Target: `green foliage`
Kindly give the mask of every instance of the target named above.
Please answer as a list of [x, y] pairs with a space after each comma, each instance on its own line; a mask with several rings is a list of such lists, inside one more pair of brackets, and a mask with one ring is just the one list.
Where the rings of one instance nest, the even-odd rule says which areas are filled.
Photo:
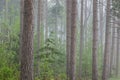
[[82, 63], [83, 69], [83, 77], [86, 77], [86, 75], [89, 77], [91, 77], [92, 73], [92, 50], [91, 52], [92, 49], [90, 43], [87, 44], [89, 44], [85, 49], [84, 51], [82, 61], [83, 59]]
[[60, 48], [58, 47], [56, 42], [53, 36], [52, 36], [46, 40], [45, 44], [39, 51], [39, 53], [38, 51], [35, 57], [36, 62], [38, 60], [39, 60], [40, 57], [40, 79], [43, 79], [41, 80], [48, 79], [46, 80], [51, 79], [52, 79], [56, 77], [57, 75], [57, 77], [60, 76], [64, 77], [65, 69], [65, 52], [60, 51]]
[[18, 56], [19, 52], [19, 35], [18, 37], [19, 31], [19, 27], [16, 28], [16, 26], [19, 26], [19, 18], [16, 17], [16, 21], [14, 25], [13, 23], [11, 26], [7, 23], [4, 22], [0, 23], [0, 30], [1, 28], [0, 35], [1, 39], [0, 40], [0, 80], [18, 80], [19, 78], [19, 66], [18, 62], [19, 63], [18, 59], [20, 58], [18, 58], [19, 54]]
[[110, 80], [119, 80], [120, 78], [112, 77], [114, 78], [110, 78]]
[[[0, 80], [18, 80], [19, 78], [19, 72], [15, 69], [9, 67], [5, 67], [5, 66], [1, 68], [0, 69]], [[17, 72], [16, 73], [16, 71], [17, 71]], [[13, 77], [13, 75], [14, 75], [14, 76]]]
[[0, 80], [18, 80], [19, 76], [18, 65], [17, 63], [13, 63], [15, 62], [14, 57], [15, 59], [15, 53], [13, 51], [7, 50], [8, 48], [8, 44], [6, 43], [7, 44], [3, 43], [5, 44], [0, 44], [0, 60], [1, 58], [0, 63]]

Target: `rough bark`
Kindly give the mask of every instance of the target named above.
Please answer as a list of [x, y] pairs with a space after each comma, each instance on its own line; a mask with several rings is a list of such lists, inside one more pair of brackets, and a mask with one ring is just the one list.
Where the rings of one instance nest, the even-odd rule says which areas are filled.
[[98, 80], [98, 74], [97, 65], [97, 61], [98, 47], [98, 7], [97, 2], [98, 4], [98, 0], [93, 0], [93, 46], [92, 50], [93, 52], [92, 57], [93, 55], [92, 60], [92, 80]]
[[23, 21], [24, 21], [23, 26], [22, 36], [22, 40], [21, 43], [22, 41], [21, 46], [22, 44], [21, 51], [21, 67], [20, 80], [33, 80], [33, 0], [24, 0], [24, 7], [23, 18], [24, 16]]
[[110, 49], [111, 43], [111, 34], [110, 21], [111, 21], [110, 14], [110, 0], [107, 0], [107, 4], [106, 13], [106, 30], [105, 37], [106, 35], [105, 40], [105, 44], [104, 57], [103, 67], [102, 80], [108, 80], [109, 72], [109, 57], [110, 51], [111, 47]]
[[70, 61], [70, 80], [76, 80], [75, 77], [76, 70], [76, 66], [74, 65], [76, 65], [75, 61], [76, 59], [76, 55], [75, 57], [76, 53], [76, 50], [75, 52], [76, 44], [75, 46], [76, 42], [76, 26], [77, 28], [76, 24], [77, 20], [76, 22], [77, 10], [77, 0], [72, 0], [72, 5], [71, 12], [72, 10], [71, 15], [71, 48]]

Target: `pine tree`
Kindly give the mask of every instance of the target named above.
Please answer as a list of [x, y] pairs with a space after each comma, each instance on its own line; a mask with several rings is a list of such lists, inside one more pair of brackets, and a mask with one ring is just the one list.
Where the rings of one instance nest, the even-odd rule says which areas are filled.
[[102, 80], [108, 80], [109, 72], [109, 57], [110, 51], [111, 47], [110, 49], [111, 43], [111, 33], [110, 35], [111, 31], [110, 24], [111, 19], [110, 16], [111, 18], [110, 11], [110, 0], [107, 0], [107, 4], [106, 13], [106, 27], [105, 40], [105, 46], [104, 57], [103, 70], [102, 76]]
[[77, 10], [77, 0], [72, 0], [72, 5], [71, 12], [72, 10], [71, 15], [71, 48], [70, 61], [70, 80], [77, 80], [75, 79], [76, 67], [76, 62], [75, 64], [76, 58], [76, 53], [75, 48], [76, 50], [76, 44], [75, 46], [76, 42], [76, 26], [77, 28], [76, 24], [77, 20], [76, 22]]
[[22, 36], [21, 41], [22, 39], [21, 44], [21, 67], [20, 80], [33, 80], [33, 0], [24, 0], [24, 7], [23, 5], [24, 9], [23, 16], [23, 22], [24, 20], [23, 25], [23, 29], [22, 34], [21, 38]]
[[92, 49], [93, 52], [92, 57], [93, 55], [92, 60], [92, 80], [98, 80], [98, 74], [97, 65], [97, 61], [98, 47], [98, 4], [97, 6], [98, 0], [93, 0], [93, 51]]

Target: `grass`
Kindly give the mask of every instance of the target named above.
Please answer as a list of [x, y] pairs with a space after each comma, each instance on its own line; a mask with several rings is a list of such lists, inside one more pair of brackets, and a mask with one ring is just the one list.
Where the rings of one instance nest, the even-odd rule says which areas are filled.
[[110, 78], [109, 80], [120, 80], [120, 77], [112, 77], [114, 78]]

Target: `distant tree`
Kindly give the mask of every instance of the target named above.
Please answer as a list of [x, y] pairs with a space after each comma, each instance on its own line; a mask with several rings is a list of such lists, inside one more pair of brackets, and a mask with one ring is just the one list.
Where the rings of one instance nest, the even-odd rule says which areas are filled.
[[33, 80], [33, 0], [24, 0], [24, 4], [23, 8], [24, 6], [23, 17], [24, 17], [23, 20], [24, 21], [23, 24], [23, 29], [22, 34], [21, 38], [22, 36], [21, 41], [22, 39], [21, 44], [21, 67], [20, 80]]
[[44, 15], [43, 21], [44, 19], [44, 23], [45, 33], [45, 41], [48, 37], [48, 24], [47, 26], [48, 20], [47, 21], [48, 15], [48, 0], [43, 0], [44, 2], [44, 9], [43, 7], [44, 11], [43, 9], [44, 12], [43, 17]]
[[99, 10], [100, 12], [99, 13], [100, 25], [99, 24], [100, 30], [100, 37], [101, 41], [100, 39], [101, 43], [100, 41], [101, 45], [100, 43], [101, 48], [101, 52], [103, 55], [103, 44], [104, 36], [103, 38], [104, 32], [104, 21], [103, 8], [104, 4], [103, 6], [103, 0], [99, 0]]
[[57, 40], [58, 38], [58, 8], [60, 4], [59, 5], [59, 0], [55, 0], [55, 4], [56, 2], [55, 7], [55, 14], [56, 12], [55, 17], [55, 36]]
[[84, 20], [83, 10], [84, 12], [83, 8], [84, 9], [83, 5], [84, 7], [84, 0], [81, 0], [81, 20], [80, 24], [81, 22], [80, 29], [80, 50], [79, 63], [79, 79], [81, 79], [82, 75], [82, 57], [84, 46], [84, 22], [83, 24]]
[[119, 54], [120, 42], [120, 36], [119, 38], [120, 34], [120, 28], [118, 28], [117, 31], [117, 49], [116, 62], [116, 76], [120, 75], [119, 74], [119, 58], [120, 54]]
[[115, 38], [116, 34], [115, 36], [116, 32], [115, 23], [115, 19], [111, 20], [113, 21], [112, 28], [112, 40], [111, 47], [110, 60], [110, 76], [112, 76], [113, 72], [112, 74], [113, 70], [113, 61], [115, 54], [114, 56], [115, 52], [114, 53], [116, 46], [115, 48], [116, 40]]
[[[40, 55], [40, 48], [41, 38], [40, 40], [41, 36], [40, 38], [41, 34], [40, 36], [41, 31], [40, 33], [41, 29], [40, 31], [41, 27], [42, 19], [41, 21], [42, 14], [41, 16], [42, 10], [42, 0], [38, 0], [38, 10], [37, 23], [37, 42], [38, 40], [37, 44], [38, 42], [37, 46], [38, 50], [37, 48], [38, 56]], [[36, 68], [37, 66], [36, 72], [37, 70], [37, 74], [36, 74], [38, 78], [40, 74], [40, 70], [39, 66], [40, 68], [39, 62], [40, 64], [40, 59], [38, 57], [37, 61], [37, 65]]]
[[73, 0], [66, 0], [66, 10], [67, 8], [66, 15], [67, 13], [66, 21], [67, 19], [66, 28], [66, 55], [67, 53], [66, 58], [67, 61], [66, 68], [67, 80], [69, 80], [70, 76], [70, 56], [71, 50], [70, 52], [71, 46], [71, 9], [72, 5], [71, 7], [72, 1]]
[[2, 11], [4, 7], [3, 4], [4, 6], [4, 1], [6, 0], [0, 0], [0, 11]]
[[5, 2], [5, 18], [4, 16], [6, 23], [8, 20], [8, 0], [4, 0]]

